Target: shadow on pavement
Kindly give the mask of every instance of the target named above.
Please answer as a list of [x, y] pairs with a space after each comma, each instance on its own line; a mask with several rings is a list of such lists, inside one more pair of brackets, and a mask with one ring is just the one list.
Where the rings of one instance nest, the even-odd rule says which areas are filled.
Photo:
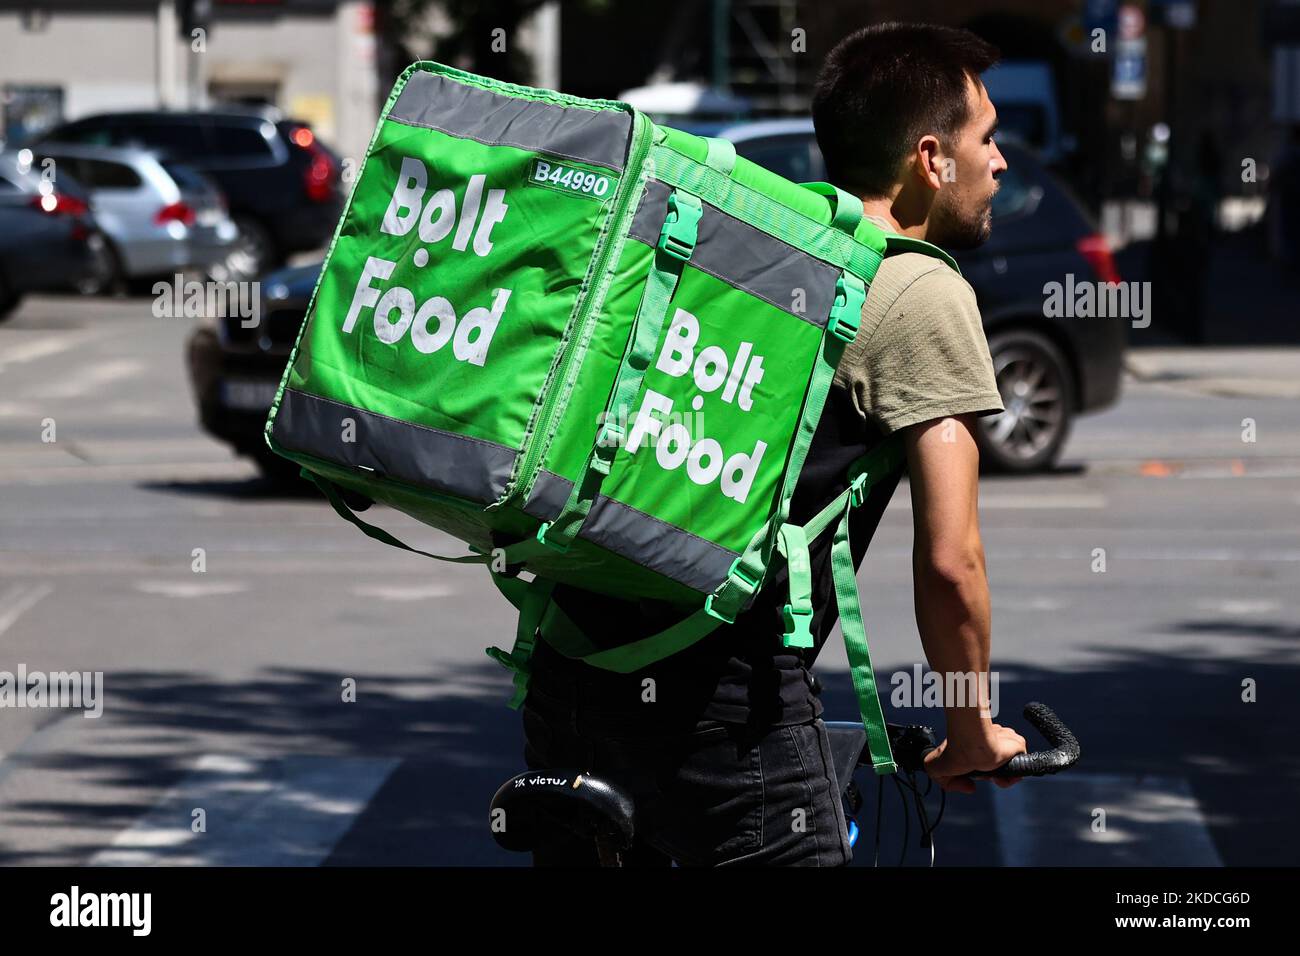
[[[77, 826], [100, 835], [84, 845], [35, 854], [0, 848], [0, 864], [76, 863], [101, 849], [148, 808], [113, 796], [147, 786], [155, 795], [190, 774], [201, 752], [272, 761], [311, 755], [328, 770], [331, 759], [393, 758], [397, 765], [323, 862], [336, 865], [521, 865], [528, 859], [497, 849], [486, 827], [486, 808], [499, 783], [524, 769], [519, 715], [505, 706], [509, 685], [505, 672], [486, 660], [481, 666], [439, 669], [397, 681], [386, 675], [357, 675], [357, 702], [340, 703], [340, 674], [313, 670], [271, 670], [246, 683], [202, 680], [181, 672], [127, 672], [106, 674], [108, 701], [121, 752], [88, 746], [9, 758], [32, 769], [87, 775], [107, 802], [97, 805], [28, 798], [4, 807], [5, 828]], [[1226, 865], [1290, 865], [1297, 858], [1295, 810], [1300, 769], [1289, 706], [1300, 694], [1300, 674], [1286, 645], [1217, 656], [1171, 646], [1165, 635], [1161, 650], [1092, 648], [1097, 663], [1064, 673], [999, 660], [999, 722], [1017, 728], [1035, 747], [1042, 742], [1019, 715], [1024, 703], [1039, 699], [1055, 709], [1077, 734], [1083, 752], [1077, 774], [1120, 781], [1108, 811], [1127, 821], [1124, 836], [1100, 847], [1087, 839], [1093, 806], [1077, 806], [1048, 825], [1054, 865], [1123, 865], [1160, 859], [1186, 810], [1145, 791], [1182, 777], [1201, 808], [1218, 854]], [[995, 803], [1009, 794], [982, 783], [976, 795], [950, 795], [936, 839], [939, 865], [996, 865], [1003, 862]], [[821, 671], [826, 719], [853, 719], [857, 711], [847, 673]], [[892, 706], [891, 675], [910, 666], [878, 670], [888, 720], [944, 727], [941, 710]], [[865, 798], [855, 865], [871, 865], [877, 785], [867, 772], [857, 777]], [[897, 861], [903, 826], [902, 803], [887, 780], [882, 859], [888, 866]], [[1278, 621], [1235, 632], [1250, 637], [1294, 638], [1294, 626]], [[1174, 631], [1236, 635], [1224, 621], [1176, 621]], [[1070, 771], [1048, 781], [1025, 780], [1014, 789], [1067, 785]], [[177, 738], [199, 740], [174, 757], [159, 746]], [[909, 865], [926, 865], [912, 822]], [[1257, 680], [1259, 703], [1242, 703], [1242, 681]], [[939, 803], [937, 788], [927, 801], [933, 818]]]

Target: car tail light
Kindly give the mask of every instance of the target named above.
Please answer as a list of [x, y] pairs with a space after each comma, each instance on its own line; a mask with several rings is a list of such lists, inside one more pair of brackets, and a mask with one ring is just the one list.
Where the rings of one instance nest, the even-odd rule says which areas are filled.
[[196, 219], [195, 211], [187, 203], [177, 201], [163, 207], [155, 214], [154, 221], [156, 225], [165, 225], [171, 222], [178, 222], [186, 226], [192, 226]]
[[1121, 279], [1115, 264], [1111, 250], [1104, 236], [1097, 234], [1082, 237], [1076, 244], [1077, 251], [1087, 260], [1094, 271], [1099, 281], [1106, 283], [1119, 283]]
[[311, 130], [304, 126], [298, 126], [293, 128], [289, 135], [290, 141], [308, 155], [309, 162], [304, 174], [304, 188], [308, 199], [314, 202], [327, 202], [333, 197], [335, 186], [338, 180], [339, 172], [331, 156], [320, 146]]
[[34, 197], [29, 204], [51, 215], [85, 216], [89, 211], [89, 205], [82, 200], [68, 195], [50, 192]]

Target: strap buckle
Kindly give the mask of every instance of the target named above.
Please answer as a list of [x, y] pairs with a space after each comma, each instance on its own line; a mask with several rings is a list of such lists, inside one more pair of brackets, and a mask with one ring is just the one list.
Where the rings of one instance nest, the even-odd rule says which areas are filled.
[[569, 548], [567, 544], [561, 545], [553, 542], [547, 539], [546, 535], [552, 525], [552, 522], [543, 522], [538, 529], [535, 536], [536, 540], [550, 549], [562, 554], [567, 552]]
[[618, 424], [606, 421], [601, 426], [596, 436], [594, 449], [596, 457], [607, 463], [612, 462], [622, 444], [625, 434], [624, 429]]
[[861, 319], [861, 310], [865, 300], [865, 294], [858, 292], [856, 288], [850, 289], [842, 273], [836, 283], [834, 303], [831, 308], [827, 328], [829, 332], [847, 344], [853, 341], [858, 331]]
[[862, 505], [867, 496], [867, 480], [869, 476], [869, 472], [863, 472], [852, 479], [849, 486], [849, 499], [852, 507], [858, 507]]
[[814, 640], [810, 628], [812, 616], [812, 608], [795, 608], [789, 604], [783, 606], [783, 615], [786, 629], [783, 640], [784, 647], [810, 648], [814, 646]]
[[688, 200], [680, 201], [678, 192], [674, 190], [669, 196], [667, 213], [657, 247], [666, 254], [683, 262], [690, 260], [698, 235], [698, 226], [702, 213], [702, 205], [692, 197]]
[[518, 660], [513, 654], [495, 646], [486, 648], [486, 654], [514, 673], [526, 676], [531, 673], [531, 666]]
[[[727, 583], [736, 583], [744, 591], [746, 599], [757, 590], [760, 581], [752, 579], [740, 568], [741, 557], [737, 557], [729, 569]], [[710, 616], [729, 624], [735, 623], [735, 615], [728, 616], [723, 612], [714, 609], [713, 602], [717, 592], [713, 592], [706, 598], [704, 609]]]

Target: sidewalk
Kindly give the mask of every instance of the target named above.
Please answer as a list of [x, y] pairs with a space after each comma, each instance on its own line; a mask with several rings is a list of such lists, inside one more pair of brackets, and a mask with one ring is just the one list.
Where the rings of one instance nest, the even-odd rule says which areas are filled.
[[1300, 399], [1300, 346], [1251, 347], [1247, 346], [1131, 346], [1125, 356], [1125, 372], [1137, 382], [1180, 386], [1205, 394], [1227, 397], [1267, 397]]

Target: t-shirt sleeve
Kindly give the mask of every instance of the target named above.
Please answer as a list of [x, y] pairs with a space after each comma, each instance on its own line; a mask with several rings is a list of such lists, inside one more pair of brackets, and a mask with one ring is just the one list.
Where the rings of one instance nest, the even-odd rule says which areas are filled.
[[924, 272], [901, 291], [867, 340], [851, 375], [862, 411], [888, 434], [922, 421], [969, 413], [988, 415], [1004, 411], [974, 291], [962, 277], [944, 265]]

